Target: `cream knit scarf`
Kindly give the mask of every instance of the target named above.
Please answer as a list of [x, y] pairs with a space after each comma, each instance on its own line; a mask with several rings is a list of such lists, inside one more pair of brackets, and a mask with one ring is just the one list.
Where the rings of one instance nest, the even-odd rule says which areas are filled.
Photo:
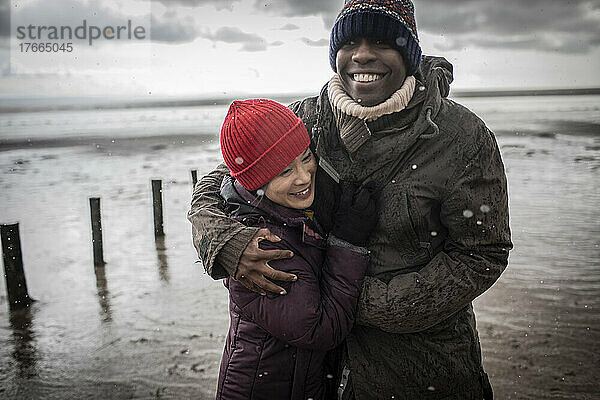
[[354, 152], [367, 141], [371, 134], [366, 123], [374, 120], [384, 115], [390, 114], [401, 111], [407, 106], [414, 93], [416, 82], [415, 76], [407, 76], [402, 86], [385, 101], [375, 106], [370, 107], [361, 105], [350, 97], [343, 88], [339, 75], [333, 76], [328, 85], [328, 96], [342, 141], [351, 155]]

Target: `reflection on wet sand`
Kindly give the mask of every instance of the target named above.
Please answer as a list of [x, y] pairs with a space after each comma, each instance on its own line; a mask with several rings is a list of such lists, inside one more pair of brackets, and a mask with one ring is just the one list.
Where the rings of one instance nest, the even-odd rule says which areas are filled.
[[10, 325], [12, 329], [12, 334], [14, 345], [12, 356], [16, 364], [19, 378], [30, 379], [38, 375], [37, 365], [38, 359], [38, 354], [36, 340], [36, 334], [32, 325], [32, 318], [35, 313], [34, 306], [30, 306], [10, 312]]
[[107, 281], [105, 273], [105, 266], [103, 265], [101, 266], [97, 266], [94, 268], [96, 279], [97, 294], [98, 296], [100, 308], [100, 314], [103, 323], [107, 323], [112, 321], [112, 315], [110, 302], [109, 298], [110, 294], [107, 287]]
[[170, 279], [167, 254], [167, 249], [165, 243], [165, 236], [161, 237], [156, 237], [155, 240], [157, 255], [158, 264], [160, 281], [168, 284]]

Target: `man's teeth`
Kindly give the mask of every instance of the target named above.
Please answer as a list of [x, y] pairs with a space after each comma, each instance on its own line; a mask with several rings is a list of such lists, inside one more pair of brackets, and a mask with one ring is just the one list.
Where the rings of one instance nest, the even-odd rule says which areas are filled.
[[297, 192], [296, 195], [304, 195], [308, 193], [310, 187], [307, 187], [306, 189], [300, 192]]
[[378, 74], [353, 74], [353, 80], [359, 82], [370, 82], [378, 80], [381, 76]]

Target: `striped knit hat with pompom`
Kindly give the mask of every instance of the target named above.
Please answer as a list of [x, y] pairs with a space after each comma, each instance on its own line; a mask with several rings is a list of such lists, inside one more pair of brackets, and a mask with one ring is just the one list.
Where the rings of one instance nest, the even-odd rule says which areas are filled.
[[308, 133], [301, 119], [285, 106], [272, 100], [260, 99], [252, 99], [241, 101], [234, 101], [230, 107], [222, 127], [220, 139], [221, 151], [225, 162], [234, 178], [247, 190], [255, 190], [263, 186], [275, 177], [300, 154], [310, 145], [310, 139]]
[[384, 40], [390, 43], [403, 55], [406, 64], [408, 76], [413, 75], [418, 69], [421, 59], [421, 54], [414, 15], [414, 4], [409, 0], [346, 0], [345, 4], [337, 18], [334, 26], [331, 31], [329, 55], [331, 68], [336, 72], [336, 56], [339, 49], [346, 43], [353, 39], [362, 38], [370, 38]]

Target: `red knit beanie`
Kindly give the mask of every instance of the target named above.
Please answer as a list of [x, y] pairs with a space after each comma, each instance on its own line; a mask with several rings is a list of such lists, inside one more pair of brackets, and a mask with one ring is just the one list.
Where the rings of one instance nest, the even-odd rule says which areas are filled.
[[286, 107], [274, 101], [263, 99], [251, 99], [242, 101], [235, 101], [231, 104], [221, 130], [220, 142], [222, 155], [233, 177], [247, 190], [255, 190], [263, 186], [275, 177], [300, 154], [309, 146], [310, 140], [308, 133], [301, 119]]

